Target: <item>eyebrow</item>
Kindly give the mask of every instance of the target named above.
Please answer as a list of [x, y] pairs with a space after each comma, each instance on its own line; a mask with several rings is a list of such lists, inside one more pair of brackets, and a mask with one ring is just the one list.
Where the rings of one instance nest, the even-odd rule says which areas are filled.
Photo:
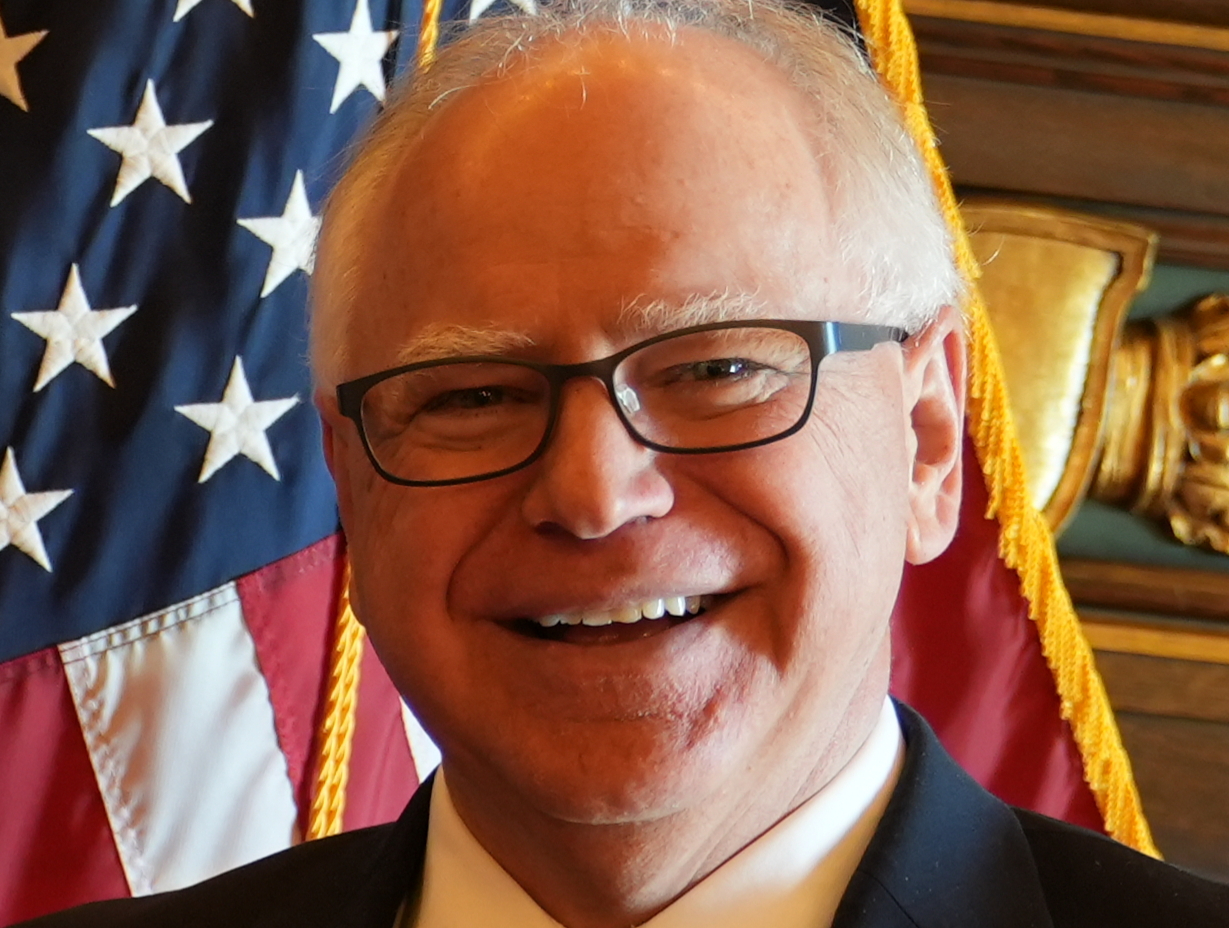
[[397, 353], [397, 362], [403, 365], [444, 358], [484, 355], [500, 355], [515, 349], [534, 345], [534, 339], [526, 333], [489, 326], [468, 326], [456, 324], [430, 324]]
[[[763, 311], [763, 302], [744, 292], [692, 296], [682, 303], [661, 299], [644, 302], [635, 299], [621, 310], [615, 324], [616, 331], [623, 337], [646, 337], [686, 327], [752, 318]], [[503, 354], [535, 345], [535, 339], [525, 332], [489, 326], [469, 326], [457, 324], [431, 324], [398, 351], [396, 364], [405, 365], [444, 358]]]
[[634, 301], [623, 308], [616, 323], [618, 331], [629, 336], [650, 336], [687, 327], [744, 320], [762, 314], [764, 303], [750, 293], [724, 293], [691, 296], [681, 304], [667, 300], [659, 299], [646, 302]]

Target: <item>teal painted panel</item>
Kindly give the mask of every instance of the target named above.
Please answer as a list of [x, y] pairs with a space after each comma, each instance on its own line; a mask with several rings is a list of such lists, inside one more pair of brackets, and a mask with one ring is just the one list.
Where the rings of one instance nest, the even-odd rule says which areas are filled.
[[1131, 318], [1141, 318], [1168, 314], [1184, 308], [1196, 300], [1211, 293], [1229, 293], [1229, 271], [1213, 270], [1173, 265], [1158, 265], [1154, 269], [1151, 282], [1145, 291], [1138, 296], [1132, 306], [1130, 314]]
[[1229, 572], [1229, 556], [1184, 545], [1174, 540], [1166, 525], [1142, 518], [1104, 503], [1089, 499], [1081, 507], [1066, 528], [1058, 542], [1060, 556], [1202, 570]]

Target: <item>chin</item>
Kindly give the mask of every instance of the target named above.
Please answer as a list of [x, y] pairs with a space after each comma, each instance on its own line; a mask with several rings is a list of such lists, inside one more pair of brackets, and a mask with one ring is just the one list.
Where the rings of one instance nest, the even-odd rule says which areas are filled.
[[497, 784], [549, 817], [574, 824], [611, 825], [651, 822], [694, 807], [721, 789], [741, 765], [738, 753], [730, 750], [728, 733], [709, 732], [699, 741], [653, 720], [612, 723], [569, 732], [566, 726], [519, 739], [516, 745], [492, 746], [483, 752], [466, 752], [473, 758], [481, 757], [483, 782]]
[[662, 820], [694, 808], [718, 789], [710, 771], [689, 768], [677, 762], [667, 769], [659, 765], [647, 771], [615, 771], [603, 782], [594, 782], [588, 777], [553, 783], [551, 788], [536, 797], [536, 803], [542, 812], [560, 821], [591, 826], [641, 825]]

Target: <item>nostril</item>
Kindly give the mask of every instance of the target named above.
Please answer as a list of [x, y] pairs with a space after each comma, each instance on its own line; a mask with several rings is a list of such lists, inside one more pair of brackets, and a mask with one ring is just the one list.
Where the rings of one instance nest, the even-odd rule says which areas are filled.
[[559, 522], [548, 520], [544, 520], [533, 525], [534, 532], [542, 536], [549, 538], [570, 538], [575, 537], [573, 532], [570, 531]]

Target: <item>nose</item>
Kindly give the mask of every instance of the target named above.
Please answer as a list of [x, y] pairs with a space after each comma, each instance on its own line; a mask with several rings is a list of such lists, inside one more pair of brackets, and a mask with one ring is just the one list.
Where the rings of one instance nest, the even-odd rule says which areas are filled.
[[539, 531], [560, 531], [584, 540], [606, 537], [625, 525], [666, 515], [674, 504], [673, 488], [656, 466], [658, 453], [639, 444], [629, 435], [613, 409], [605, 387], [596, 379], [583, 377], [564, 385], [559, 415], [548, 450], [532, 469], [534, 480], [523, 502], [524, 517]]

